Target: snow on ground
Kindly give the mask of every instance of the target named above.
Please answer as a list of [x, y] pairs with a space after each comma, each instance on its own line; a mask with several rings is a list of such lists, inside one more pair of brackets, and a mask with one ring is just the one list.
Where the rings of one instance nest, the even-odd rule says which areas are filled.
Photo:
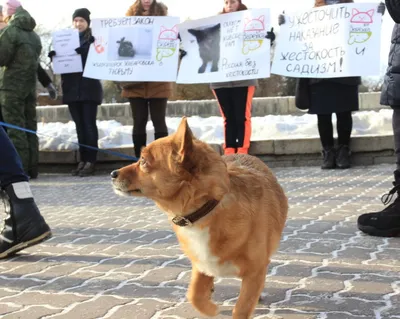
[[[252, 135], [251, 140], [292, 139], [318, 137], [317, 122], [317, 115], [304, 114], [299, 116], [291, 115], [267, 115], [263, 117], [252, 117]], [[71, 121], [68, 123], [62, 123], [58, 122], [48, 123], [38, 123], [38, 131], [41, 150], [71, 150], [78, 149], [76, 132], [74, 123]], [[379, 111], [361, 111], [353, 113], [353, 136], [378, 135], [388, 135], [392, 134], [391, 117], [392, 119], [392, 110], [388, 109], [383, 109]], [[99, 148], [105, 149], [108, 148], [127, 147], [132, 146], [132, 125], [125, 126], [114, 120], [107, 121], [97, 121], [99, 136]], [[188, 117], [188, 123], [196, 137], [208, 143], [223, 143], [224, 138], [222, 117], [213, 116], [205, 119], [194, 115], [193, 117]], [[170, 134], [174, 132], [181, 121], [181, 117], [167, 117], [167, 125]], [[154, 131], [151, 120], [149, 121], [147, 127], [148, 144], [153, 141]], [[335, 127], [336, 124], [336, 116], [333, 114], [333, 121]], [[336, 128], [333, 129], [337, 137]]]

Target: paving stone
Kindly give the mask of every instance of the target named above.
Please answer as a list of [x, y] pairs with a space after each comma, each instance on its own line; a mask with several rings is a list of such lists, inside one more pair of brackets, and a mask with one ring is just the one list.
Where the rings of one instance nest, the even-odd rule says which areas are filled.
[[[32, 189], [40, 209], [53, 230], [54, 236], [51, 240], [23, 251], [15, 257], [0, 262], [0, 318], [65, 318], [194, 319], [204, 318], [185, 299], [191, 273], [191, 263], [183, 254], [166, 216], [149, 200], [119, 197], [112, 192], [108, 174], [99, 175], [83, 179], [59, 174], [44, 174], [32, 182]], [[357, 229], [356, 221], [359, 214], [383, 209], [379, 198], [391, 188], [393, 169], [392, 165], [377, 165], [346, 170], [323, 171], [317, 167], [273, 168], [289, 198], [290, 208], [289, 215], [278, 252], [274, 255], [269, 269], [262, 300], [258, 304], [254, 317], [258, 319], [390, 319], [400, 318], [400, 240], [366, 236]], [[240, 291], [240, 280], [225, 278], [217, 280], [213, 300], [220, 306], [221, 312], [216, 318], [221, 319], [229, 318]]]

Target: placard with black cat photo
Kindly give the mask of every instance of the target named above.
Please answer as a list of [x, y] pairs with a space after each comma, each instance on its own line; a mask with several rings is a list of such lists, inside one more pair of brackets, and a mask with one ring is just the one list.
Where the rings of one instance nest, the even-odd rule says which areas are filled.
[[187, 52], [181, 62], [177, 79], [177, 83], [202, 83], [225, 82], [250, 79], [265, 78], [270, 76], [270, 40], [265, 37], [270, 29], [270, 9], [252, 9], [202, 19], [186, 21], [179, 25], [180, 34], [182, 41], [181, 48]]

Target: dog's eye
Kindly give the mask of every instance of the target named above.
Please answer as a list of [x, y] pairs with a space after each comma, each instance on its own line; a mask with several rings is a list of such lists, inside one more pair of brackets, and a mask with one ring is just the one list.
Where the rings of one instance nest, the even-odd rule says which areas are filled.
[[142, 166], [146, 166], [147, 162], [146, 161], [142, 156], [140, 160], [140, 165]]

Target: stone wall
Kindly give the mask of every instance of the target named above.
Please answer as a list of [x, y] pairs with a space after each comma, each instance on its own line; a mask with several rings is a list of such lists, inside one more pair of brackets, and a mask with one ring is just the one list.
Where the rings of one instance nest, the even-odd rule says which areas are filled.
[[[167, 112], [167, 116], [171, 117], [194, 116], [206, 117], [215, 116], [220, 116], [220, 112], [216, 100], [201, 100], [197, 101], [172, 101], [168, 102]], [[269, 97], [265, 98], [253, 98], [252, 116], [262, 116], [271, 114], [276, 115], [285, 115], [290, 114], [297, 115], [301, 115], [302, 111], [298, 110], [295, 106], [294, 101], [294, 97]], [[122, 104], [104, 104], [99, 107], [98, 116], [98, 120], [115, 120], [125, 125], [132, 125], [132, 118], [130, 106], [127, 102]], [[59, 106], [41, 106], [37, 107], [37, 113], [38, 121], [51, 122], [60, 122], [65, 123], [71, 120], [67, 106], [63, 105]], [[361, 110], [378, 110], [384, 108], [388, 108], [379, 104], [380, 93], [361, 93], [359, 96]]]

